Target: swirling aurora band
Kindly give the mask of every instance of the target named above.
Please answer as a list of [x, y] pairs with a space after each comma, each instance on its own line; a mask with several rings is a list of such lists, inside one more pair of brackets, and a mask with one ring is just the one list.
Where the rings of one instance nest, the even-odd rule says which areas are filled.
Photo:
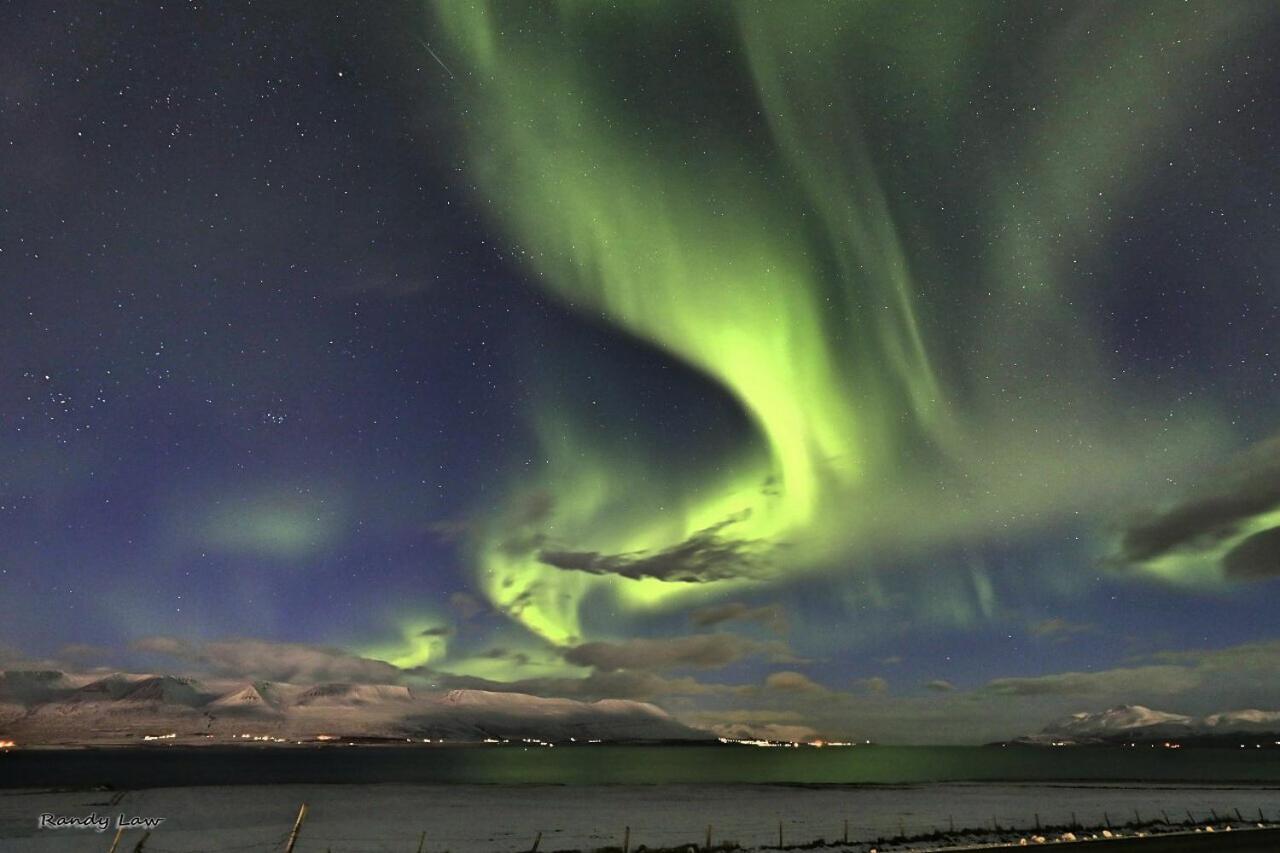
[[[629, 120], [624, 105], [607, 99], [559, 33], [504, 38], [494, 6], [445, 3], [440, 16], [476, 78], [472, 150], [485, 152], [470, 163], [516, 239], [526, 247], [540, 280], [569, 302], [589, 308], [701, 370], [733, 394], [758, 426], [765, 450], [751, 449], [695, 497], [672, 503], [635, 493], [633, 480], [618, 477], [617, 459], [583, 459], [562, 429], [543, 427], [549, 453], [557, 537], [580, 550], [613, 554], [652, 553], [730, 520], [724, 535], [752, 542], [785, 541], [814, 523], [826, 491], [858, 483], [893, 454], [900, 399], [918, 424], [936, 422], [940, 395], [914, 320], [909, 273], [873, 171], [832, 140], [812, 141], [803, 114], [787, 105], [788, 76], [811, 74], [813, 69], [783, 67], [761, 21], [748, 36], [753, 67], [779, 148], [800, 186], [782, 191], [740, 168], [738, 157], [721, 151], [685, 158], [650, 129]], [[482, 554], [488, 593], [500, 606], [517, 608], [524, 623], [553, 642], [567, 642], [579, 633], [574, 610], [589, 586], [611, 583], [625, 600], [652, 602], [688, 586], [655, 579], [610, 580], [547, 566], [532, 553], [505, 554], [502, 543], [489, 542]], [[839, 247], [837, 277], [818, 268], [799, 225], [804, 214], [820, 214], [828, 245]], [[831, 298], [863, 301], [876, 309], [852, 317], [846, 335], [828, 329]], [[851, 197], [825, 191], [824, 174], [840, 176]], [[568, 18], [591, 13], [584, 4], [564, 3], [556, 10]], [[637, 10], [637, 18], [669, 15], [671, 6]], [[821, 51], [805, 61], [819, 64], [834, 57]], [[763, 494], [766, 481], [776, 483], [775, 494]]]
[[[580, 608], [587, 598], [639, 610], [821, 564], [876, 522], [874, 490], [902, 489], [904, 462], [959, 466], [981, 425], [960, 426], [981, 404], [948, 398], [921, 319], [922, 295], [948, 286], [935, 267], [928, 282], [914, 272], [869, 140], [894, 120], [868, 115], [875, 89], [919, 87], [925, 96], [913, 100], [925, 138], [945, 124], [962, 98], [984, 15], [949, 3], [924, 24], [885, 2], [810, 3], [798, 17], [792, 5], [747, 2], [714, 6], [661, 2], [608, 5], [582, 0], [510, 5], [468, 0], [443, 0], [432, 5], [456, 79], [465, 171], [536, 282], [573, 309], [601, 318], [687, 364], [733, 396], [755, 427], [756, 436], [711, 462], [691, 458], [666, 471], [620, 440], [581, 428], [567, 410], [535, 401], [532, 418], [546, 464], [531, 478], [510, 483], [510, 495], [549, 495], [547, 511], [531, 515], [513, 504], [492, 514], [473, 545], [479, 581], [490, 601], [546, 641], [562, 647], [581, 638]], [[1007, 317], [985, 320], [994, 352], [967, 365], [971, 372], [996, 364], [1000, 347], [1024, 346], [1027, 362], [1046, 358], [1031, 337], [1078, 338], [1076, 317], [1055, 293], [1048, 235], [1061, 253], [1088, 228], [1099, 207], [1087, 191], [1163, 118], [1149, 115], [1127, 138], [1113, 120], [1143, 85], [1175, 85], [1158, 58], [1139, 69], [1112, 63], [1118, 100], [1075, 91], [1035, 143], [1056, 148], [1041, 167], [1042, 150], [1021, 153], [1020, 169], [1041, 168], [1045, 197], [1032, 206], [1004, 180], [990, 295]], [[741, 85], [724, 91], [725, 75], [677, 81], [690, 91], [650, 92], [626, 76], [677, 51], [689, 17], [709, 17], [728, 41], [722, 63]], [[693, 542], [742, 557], [741, 572], [714, 574], [699, 564], [659, 573], [643, 562]], [[1097, 367], [1088, 342], [1052, 354], [1063, 385], [1079, 387]], [[1062, 118], [1082, 108], [1100, 114], [1102, 121], [1081, 130]], [[1025, 500], [1021, 470], [1004, 478], [1007, 500]], [[719, 103], [748, 117], [735, 123], [714, 120]], [[877, 63], [887, 54], [903, 65], [906, 83]], [[599, 52], [601, 44], [625, 45], [619, 62]], [[699, 97], [714, 105], [708, 113], [682, 108]], [[1149, 32], [1186, 21], [1136, 23]], [[1055, 203], [1078, 210], [1077, 217], [1052, 215]], [[1040, 383], [1029, 406], [1054, 394]], [[864, 37], [876, 27], [896, 32], [882, 39]], [[1033, 450], [1010, 448], [1026, 464]]]

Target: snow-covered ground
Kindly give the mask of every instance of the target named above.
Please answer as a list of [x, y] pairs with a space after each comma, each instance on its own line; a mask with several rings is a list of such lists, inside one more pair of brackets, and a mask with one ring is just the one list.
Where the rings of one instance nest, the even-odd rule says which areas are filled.
[[[285, 785], [150, 789], [123, 793], [0, 790], [0, 853], [55, 851], [104, 853], [115, 831], [36, 828], [40, 813], [166, 818], [145, 846], [146, 852], [279, 850], [302, 803], [310, 807], [296, 850], [300, 853], [414, 852], [423, 831], [431, 853], [522, 853], [541, 832], [541, 852], [622, 845], [624, 827], [631, 826], [630, 848], [703, 844], [710, 824], [714, 843], [733, 841], [749, 848], [777, 844], [779, 820], [787, 845], [841, 838], [846, 820], [851, 841], [965, 826], [1032, 827], [1036, 814], [1044, 825], [1071, 821], [1102, 825], [1105, 811], [1113, 823], [1157, 818], [1163, 809], [1175, 821], [1186, 820], [1186, 811], [1208, 821], [1211, 812], [1256, 820], [1260, 807], [1271, 821], [1280, 818], [1280, 788], [1163, 786], [1138, 788], [1101, 785], [988, 784], [837, 787], [750, 785], [573, 786]], [[121, 851], [131, 851], [143, 831], [127, 831]]]

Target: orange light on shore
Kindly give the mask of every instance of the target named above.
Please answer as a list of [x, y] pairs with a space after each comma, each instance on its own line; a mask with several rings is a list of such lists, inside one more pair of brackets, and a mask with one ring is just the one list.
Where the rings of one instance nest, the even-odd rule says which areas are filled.
[[17, 745], [15, 741], [11, 740], [4, 739], [0, 739], [0, 749], [6, 749], [15, 748]]

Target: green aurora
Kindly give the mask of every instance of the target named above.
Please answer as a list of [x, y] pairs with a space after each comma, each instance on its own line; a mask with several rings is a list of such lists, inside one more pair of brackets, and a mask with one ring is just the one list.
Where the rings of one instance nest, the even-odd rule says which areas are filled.
[[138, 676], [171, 676], [201, 721], [214, 693], [261, 710], [291, 696], [351, 735], [383, 715], [367, 698], [411, 695], [384, 708], [417, 728], [421, 699], [490, 709], [568, 711], [567, 701], [640, 701], [722, 737], [944, 744], [999, 741], [1076, 713], [1132, 704], [1188, 716], [1280, 708], [1280, 119], [1280, 2], [1236, 0], [415, 0], [407, 4], [17, 4], [6, 21], [4, 230], [0, 233], [0, 447], [0, 739], [44, 718], [44, 696], [115, 696]]
[[[1153, 457], [1175, 467], [1232, 438], [1217, 414], [1116, 380], [1089, 314], [1077, 307], [1096, 285], [1096, 233], [1130, 211], [1164, 131], [1182, 119], [1177, 93], [1189, 60], [1215, 55], [1249, 19], [1248, 9], [1184, 5], [1156, 17], [1134, 3], [1122, 35], [1099, 35], [1082, 51], [1046, 42], [1039, 100], [1013, 89], [1000, 104], [985, 103], [991, 71], [981, 61], [998, 35], [997, 4], [942, 4], [926, 16], [913, 4], [867, 0], [799, 4], [639, 2], [615, 5], [580, 0], [519, 4], [442, 0], [431, 7], [450, 69], [465, 173], [535, 281], [566, 306], [619, 328], [687, 365], [736, 401], [755, 429], [715, 458], [653, 458], [623, 438], [589, 428], [573, 408], [534, 398], [530, 419], [542, 450], [542, 465], [509, 482], [507, 505], [491, 509], [472, 546], [479, 586], [491, 602], [545, 642], [560, 648], [610, 629], [583, 625], [585, 605], [612, 618], [685, 604], [804, 571], [852, 572], [875, 553], [920, 552], [996, 524], [1011, 530], [1099, 505], [1143, 483]], [[444, 643], [417, 641], [392, 656], [401, 664], [438, 660]], [[1180, 405], [1179, 427], [1152, 428], [1152, 413]], [[971, 222], [949, 243], [935, 234]]]

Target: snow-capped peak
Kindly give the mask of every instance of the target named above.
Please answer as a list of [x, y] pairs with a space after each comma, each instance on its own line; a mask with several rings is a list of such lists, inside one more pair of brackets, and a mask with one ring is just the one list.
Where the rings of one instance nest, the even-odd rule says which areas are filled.
[[1110, 734], [1138, 729], [1150, 729], [1154, 727], [1180, 728], [1189, 726], [1193, 720], [1189, 716], [1159, 711], [1140, 705], [1121, 705], [1096, 713], [1077, 713], [1046, 728], [1045, 734], [1095, 735]]
[[1198, 717], [1156, 710], [1140, 705], [1121, 705], [1098, 712], [1077, 712], [1045, 727], [1040, 734], [1022, 739], [1029, 742], [1060, 741], [1075, 742], [1093, 740], [1113, 740], [1117, 738], [1148, 738], [1214, 736], [1236, 733], [1259, 733], [1280, 732], [1280, 712], [1251, 709], [1221, 712]]

